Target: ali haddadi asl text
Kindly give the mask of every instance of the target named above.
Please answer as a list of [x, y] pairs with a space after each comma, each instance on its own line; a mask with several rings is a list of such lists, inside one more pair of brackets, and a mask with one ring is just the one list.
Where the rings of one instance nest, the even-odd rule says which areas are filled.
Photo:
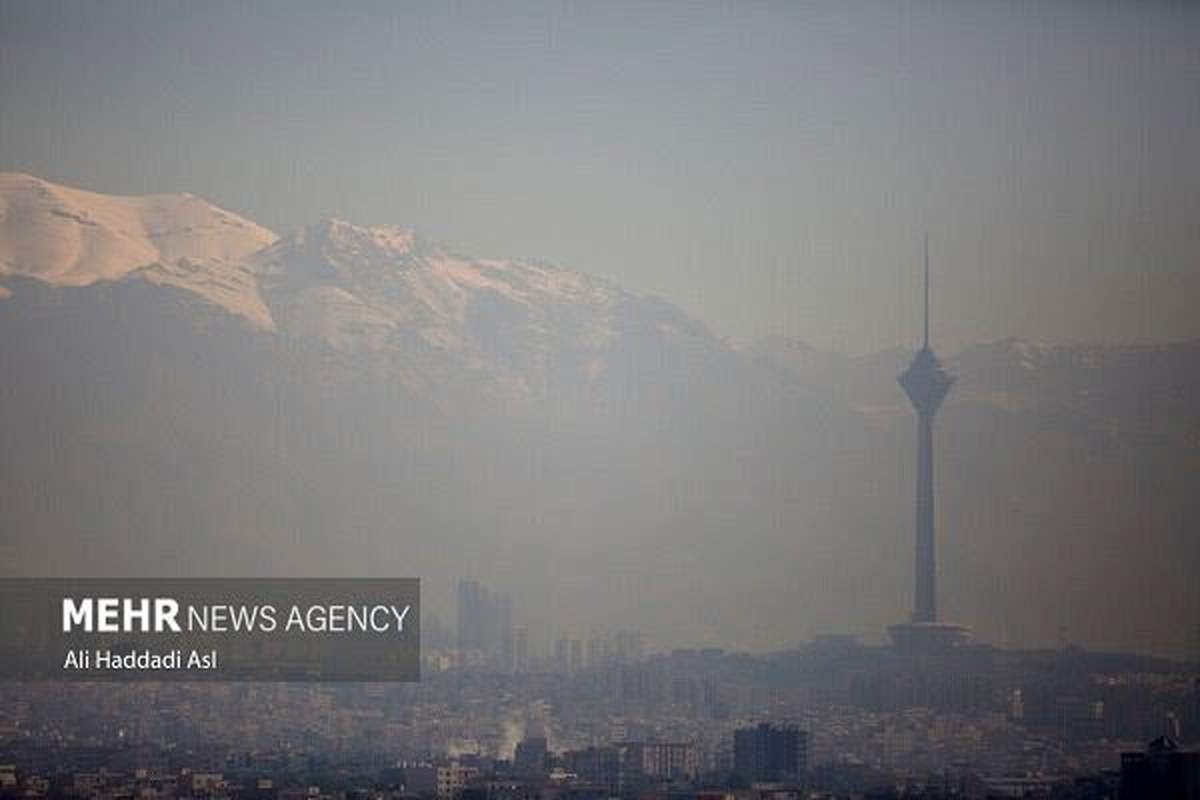
[[189, 670], [204, 671], [218, 669], [217, 650], [192, 650], [185, 652], [177, 649], [164, 652], [156, 652], [148, 650], [136, 650], [122, 653], [106, 649], [87, 650], [83, 649], [68, 650], [64, 660], [63, 669], [69, 671], [168, 671]]

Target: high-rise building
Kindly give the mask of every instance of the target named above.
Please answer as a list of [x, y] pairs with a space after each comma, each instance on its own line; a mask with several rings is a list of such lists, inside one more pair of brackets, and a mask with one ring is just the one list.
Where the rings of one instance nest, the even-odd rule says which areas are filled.
[[569, 668], [568, 651], [569, 643], [566, 636], [562, 636], [557, 640], [555, 648], [555, 668], [558, 673], [566, 673]]
[[603, 650], [606, 643], [604, 640], [598, 637], [593, 637], [587, 641], [587, 665], [594, 668], [601, 665], [604, 660]]
[[927, 234], [924, 245], [924, 306], [922, 346], [898, 380], [913, 406], [918, 418], [914, 591], [914, 604], [909, 623], [892, 626], [889, 630], [896, 647], [908, 650], [940, 649], [961, 643], [966, 637], [967, 630], [962, 626], [939, 622], [937, 609], [936, 582], [933, 433], [935, 416], [954, 382], [954, 377], [945, 369], [932, 350], [929, 335], [929, 251]]
[[485, 591], [477, 580], [460, 579], [458, 584], [457, 631], [457, 642], [460, 653], [482, 649], [484, 624], [484, 595]]
[[457, 635], [459, 662], [460, 666], [485, 666], [503, 672], [512, 671], [514, 657], [512, 598], [509, 594], [492, 592], [475, 580], [461, 579], [458, 585], [458, 624]]
[[773, 725], [766, 722], [753, 727], [736, 729], [734, 736], [734, 773], [747, 782], [771, 782], [787, 780], [800, 780], [807, 769], [807, 734], [794, 725]]
[[656, 780], [676, 781], [689, 780], [697, 775], [697, 755], [695, 745], [683, 742], [668, 742], [650, 741], [625, 744], [625, 766], [630, 772], [637, 773]]
[[516, 672], [527, 672], [530, 666], [529, 639], [529, 631], [527, 627], [523, 625], [515, 628], [514, 633], [514, 668]]
[[621, 663], [627, 663], [641, 661], [643, 654], [643, 640], [639, 631], [622, 630], [617, 632], [614, 643], [615, 657]]
[[411, 793], [426, 796], [434, 796], [439, 800], [453, 800], [461, 794], [470, 780], [480, 772], [477, 767], [463, 766], [455, 762], [447, 765], [407, 766], [404, 771], [406, 789]]
[[621, 752], [618, 748], [610, 746], [601, 746], [572, 751], [568, 751], [563, 754], [563, 760], [567, 770], [574, 773], [583, 781], [601, 789], [611, 795], [619, 794], [621, 787]]
[[483, 648], [487, 665], [500, 672], [507, 673], [513, 669], [514, 653], [512, 597], [509, 593], [488, 593], [485, 615], [485, 627], [483, 641]]
[[520, 776], [540, 776], [546, 771], [548, 755], [547, 740], [543, 737], [532, 737], [520, 741], [516, 746], [514, 754], [513, 767], [516, 774]]

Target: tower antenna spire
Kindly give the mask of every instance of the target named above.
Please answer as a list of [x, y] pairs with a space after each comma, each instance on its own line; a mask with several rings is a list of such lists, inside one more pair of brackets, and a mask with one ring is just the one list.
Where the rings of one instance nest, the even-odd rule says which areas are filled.
[[924, 237], [924, 306], [923, 329], [923, 347], [927, 349], [929, 346], [929, 235], [926, 231]]

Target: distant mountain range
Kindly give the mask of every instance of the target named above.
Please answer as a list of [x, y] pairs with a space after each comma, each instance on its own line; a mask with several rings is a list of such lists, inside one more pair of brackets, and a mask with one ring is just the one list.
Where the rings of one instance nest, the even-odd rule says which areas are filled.
[[[903, 350], [849, 358], [778, 338], [732, 347], [670, 303], [542, 262], [472, 259], [395, 227], [366, 228], [330, 219], [284, 237], [188, 194], [111, 198], [8, 172], [0, 176], [0, 508], [4, 555], [12, 574], [411, 574], [423, 576], [428, 603], [449, 614], [452, 579], [469, 574], [511, 589], [536, 638], [634, 625], [665, 644], [710, 643], [756, 648], [785, 646], [822, 631], [847, 630], [875, 638], [910, 607], [915, 425], [895, 378], [912, 354]], [[1053, 643], [1061, 635], [1094, 646], [1185, 652], [1200, 614], [1200, 492], [1200, 342], [1147, 346], [1047, 346], [1011, 340], [973, 346], [945, 360], [960, 378], [938, 422], [939, 536], [943, 610], [991, 642]]]

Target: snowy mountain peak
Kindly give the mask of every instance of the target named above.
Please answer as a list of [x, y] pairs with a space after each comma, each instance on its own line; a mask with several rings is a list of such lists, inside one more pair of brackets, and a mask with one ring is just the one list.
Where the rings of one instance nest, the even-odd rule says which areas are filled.
[[383, 259], [395, 259], [402, 258], [412, 251], [416, 243], [414, 231], [393, 225], [365, 227], [337, 218], [327, 218], [300, 231], [294, 236], [298, 245], [314, 244], [328, 251], [327, 255], [332, 256], [354, 252], [364, 258]]
[[242, 263], [248, 256], [276, 240], [273, 232], [190, 194], [164, 194], [130, 197], [101, 194], [67, 187], [20, 173], [0, 173], [0, 283], [7, 277], [31, 278], [55, 286], [85, 286], [104, 281], [143, 280], [192, 292], [261, 328], [271, 328], [271, 321], [257, 293], [254, 277]]
[[21, 173], [0, 173], [0, 275], [22, 275], [58, 285], [86, 285], [99, 280], [114, 280], [148, 264], [186, 259], [196, 262], [240, 260], [273, 241], [277, 236], [267, 229], [190, 194], [165, 194], [127, 197], [101, 194], [62, 186]]

